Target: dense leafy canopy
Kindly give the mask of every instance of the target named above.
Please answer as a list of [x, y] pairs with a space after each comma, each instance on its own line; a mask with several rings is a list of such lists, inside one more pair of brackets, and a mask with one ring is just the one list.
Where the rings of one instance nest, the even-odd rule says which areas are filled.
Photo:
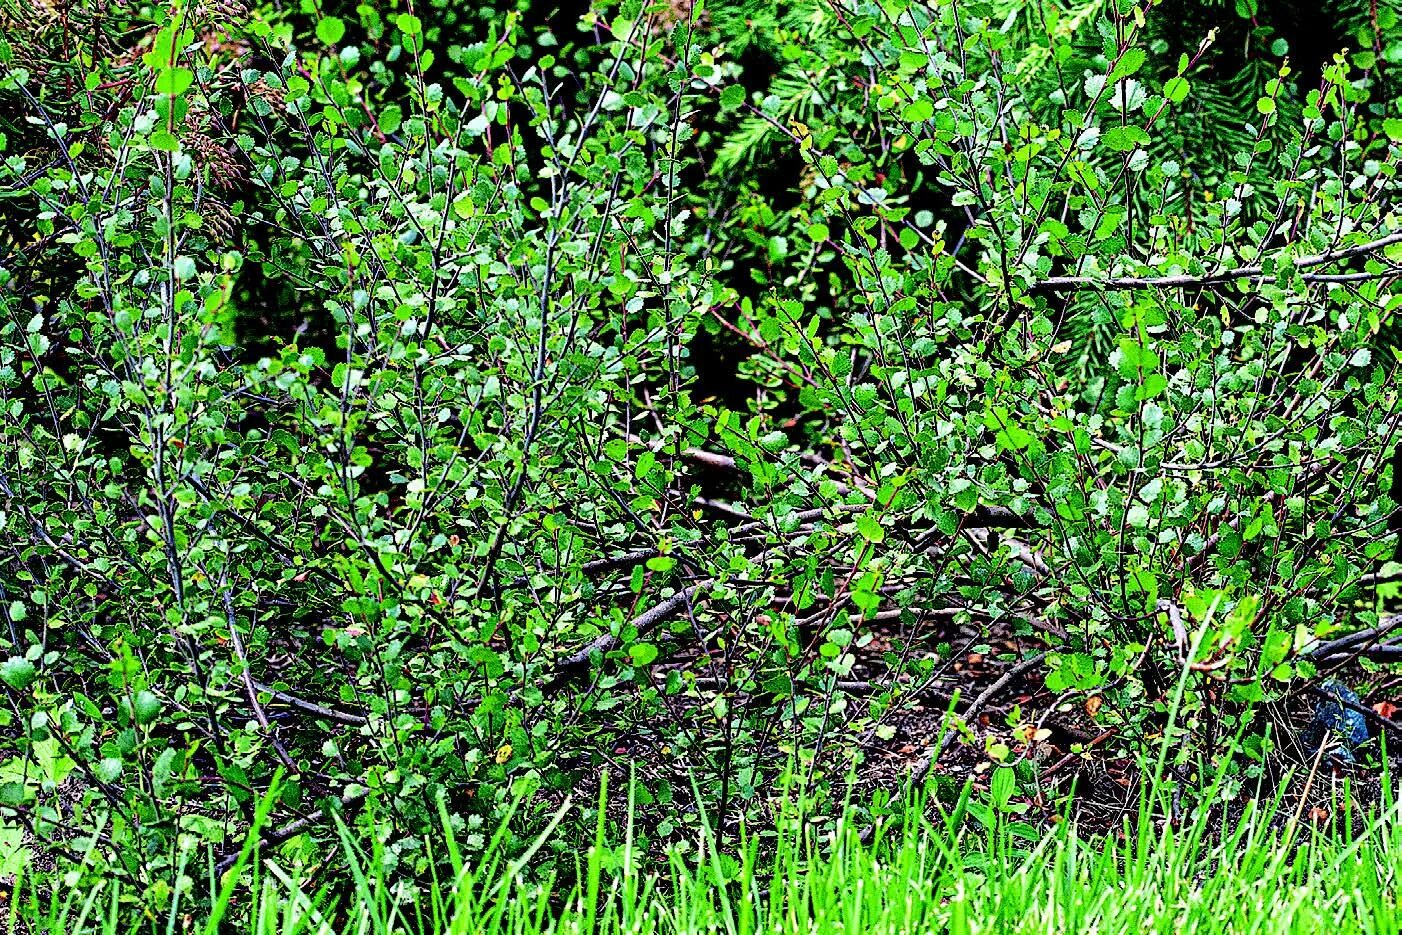
[[[342, 807], [412, 873], [424, 870], [441, 802], [472, 841], [516, 785], [559, 795], [643, 747], [648, 797], [701, 799], [721, 816], [761, 804], [767, 779], [796, 759], [809, 780], [841, 779], [919, 703], [945, 707], [969, 653], [1042, 663], [1039, 679], [1058, 700], [1083, 702], [1125, 757], [1169, 729], [1185, 765], [1243, 736], [1242, 777], [1282, 752], [1268, 706], [1365, 644], [1381, 660], [1395, 653], [1371, 588], [1396, 546], [1389, 460], [1402, 438], [1393, 341], [1402, 232], [1396, 210], [1399, 122], [1385, 88], [1402, 39], [1392, 8], [1359, 23], [1363, 52], [1328, 52], [1305, 80], [1250, 3], [1177, 17], [1153, 2], [1053, 4], [816, 0], [780, 18], [744, 7], [597, 6], [576, 23], [385, 4], [293, 15], [222, 4], [91, 8], [52, 0], [0, 48], [0, 192], [11, 249], [0, 264], [0, 621], [5, 827], [68, 827], [72, 853], [149, 884], [191, 847], [236, 855], [269, 788], [267, 843], [312, 861]], [[1032, 756], [1003, 725], [979, 726], [963, 701], [964, 735], [997, 763]], [[1247, 63], [1221, 57], [1212, 23], [1246, 32]], [[664, 839], [690, 819], [669, 808], [651, 833]], [[1186, 716], [1167, 723], [1176, 684]]]

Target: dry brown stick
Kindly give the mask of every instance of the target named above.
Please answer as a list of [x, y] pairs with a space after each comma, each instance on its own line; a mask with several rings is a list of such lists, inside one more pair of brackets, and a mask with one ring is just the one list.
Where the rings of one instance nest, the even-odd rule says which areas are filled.
[[[706, 589], [714, 584], [714, 579], [708, 579], [683, 589], [632, 620], [629, 625], [640, 635], [679, 612], [688, 605]], [[621, 644], [617, 636], [611, 633], [603, 633], [584, 647], [556, 664], [553, 673], [544, 686], [548, 689], [557, 685], [587, 665], [594, 652], [605, 653]]]
[[1318, 662], [1339, 655], [1348, 655], [1360, 645], [1372, 643], [1402, 625], [1402, 614], [1385, 617], [1380, 621], [1378, 626], [1365, 629], [1322, 643], [1308, 651], [1308, 657]]
[[356, 726], [365, 724], [368, 720], [365, 716], [333, 709], [275, 689], [256, 680], [251, 683], [258, 691], [265, 692], [278, 701], [311, 714], [341, 723]]
[[[1247, 266], [1205, 275], [1178, 275], [1154, 277], [1120, 277], [1104, 278], [1089, 276], [1051, 277], [1031, 285], [1032, 290], [1059, 291], [1087, 287], [1114, 290], [1145, 288], [1189, 288], [1226, 283], [1243, 279], [1262, 278], [1265, 274], [1262, 266]], [[1340, 261], [1372, 252], [1402, 241], [1402, 232], [1395, 232], [1380, 238], [1351, 247], [1327, 253], [1297, 257], [1293, 261], [1295, 266], [1302, 269]], [[1340, 281], [1340, 276], [1306, 273], [1301, 276], [1306, 281]], [[1398, 271], [1393, 269], [1380, 274], [1362, 274], [1372, 279], [1394, 274]], [[1351, 280], [1357, 274], [1346, 274]]]
[[[321, 821], [324, 816], [324, 809], [318, 809], [303, 817], [261, 834], [259, 840], [259, 847], [277, 846], [305, 832]], [[242, 842], [239, 847], [227, 852], [219, 861], [217, 865], [218, 873], [223, 874], [236, 864], [242, 849]], [[370, 790], [362, 786], [341, 796], [338, 803], [343, 807], [354, 804], [367, 796]]]
[[249, 671], [249, 662], [237, 624], [237, 617], [230, 592], [227, 588], [222, 588], [222, 595], [231, 642], [239, 659], [243, 685], [256, 719], [272, 745], [279, 759], [285, 767], [292, 771], [296, 771], [296, 765], [277, 737], [258, 698], [258, 694]]

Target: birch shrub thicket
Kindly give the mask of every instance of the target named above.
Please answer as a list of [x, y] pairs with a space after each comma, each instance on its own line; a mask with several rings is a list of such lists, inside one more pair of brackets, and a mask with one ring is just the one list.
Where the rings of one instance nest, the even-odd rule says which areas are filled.
[[[1248, 740], [1230, 768], [1245, 778], [1279, 748], [1263, 708], [1363, 647], [1374, 660], [1397, 654], [1367, 583], [1394, 551], [1390, 458], [1400, 439], [1391, 333], [1402, 232], [1395, 210], [1398, 123], [1344, 54], [1304, 88], [1285, 61], [1235, 129], [1245, 141], [1227, 162], [1204, 166], [1178, 144], [1210, 46], [1146, 47], [1158, 6], [1117, 0], [1081, 25], [1032, 33], [982, 3], [825, 0], [788, 48], [822, 106], [748, 90], [708, 11], [603, 6], [566, 47], [521, 34], [515, 17], [436, 48], [412, 11], [319, 17], [307, 37], [256, 11], [112, 6], [63, 42], [48, 31], [6, 50], [2, 186], [24, 237], [0, 269], [0, 590], [4, 826], [12, 865], [42, 850], [141, 882], [158, 903], [171, 865], [228, 867], [252, 828], [268, 853], [311, 864], [335, 838], [334, 811], [409, 874], [428, 867], [441, 807], [471, 849], [515, 793], [535, 788], [546, 811], [605, 769], [637, 769], [655, 840], [689, 829], [695, 796], [721, 826], [762, 807], [781, 768], [817, 784], [843, 779], [918, 700], [964, 713], [984, 685], [961, 685], [951, 664], [971, 650], [1027, 673], [1063, 701], [1093, 697], [1113, 755], [1144, 753], [1168, 730], [1184, 763], [1223, 762], [1231, 736]], [[745, 146], [781, 153], [795, 168], [788, 207], [744, 197]], [[716, 391], [717, 342], [742, 363]], [[943, 751], [932, 740], [910, 758], [920, 772]], [[1182, 713], [1165, 717], [1181, 677]]]

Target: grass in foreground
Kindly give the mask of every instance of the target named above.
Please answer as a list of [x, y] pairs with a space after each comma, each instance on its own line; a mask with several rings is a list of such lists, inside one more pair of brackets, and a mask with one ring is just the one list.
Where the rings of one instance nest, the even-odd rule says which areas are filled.
[[744, 836], [734, 854], [719, 853], [704, 836], [695, 847], [674, 851], [666, 865], [645, 870], [627, 831], [620, 842], [608, 842], [601, 826], [579, 857], [576, 877], [532, 879], [527, 868], [551, 841], [547, 833], [514, 860], [504, 857], [500, 834], [485, 858], [469, 866], [453, 848], [447, 858], [458, 878], [421, 891], [374, 870], [380, 863], [343, 832], [342, 851], [354, 885], [351, 895], [334, 898], [325, 890], [311, 891], [274, 862], [241, 864], [200, 920], [178, 901], [164, 918], [125, 918], [114, 886], [52, 898], [46, 905], [21, 899], [25, 928], [33, 935], [79, 935], [83, 933], [251, 931], [266, 935], [343, 932], [371, 935], [438, 932], [525, 935], [539, 933], [755, 933], [1036, 932], [1400, 932], [1394, 869], [1402, 865], [1402, 820], [1391, 802], [1374, 819], [1322, 829], [1270, 805], [1251, 809], [1224, 833], [1201, 820], [1187, 827], [1169, 828], [1145, 810], [1121, 835], [1088, 839], [1064, 822], [1034, 841], [1024, 828], [1002, 821], [990, 829], [965, 819], [967, 798], [949, 814], [937, 808], [911, 808], [900, 826], [881, 829], [867, 841], [847, 818], [821, 834], [792, 810], [773, 837]]

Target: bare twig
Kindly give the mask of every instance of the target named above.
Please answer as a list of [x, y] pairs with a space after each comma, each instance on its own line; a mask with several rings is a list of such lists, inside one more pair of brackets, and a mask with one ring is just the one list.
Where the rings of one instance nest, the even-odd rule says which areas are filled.
[[[629, 626], [641, 636], [659, 623], [668, 619], [682, 610], [715, 582], [711, 578], [681, 590], [632, 620]], [[566, 680], [588, 664], [593, 652], [605, 653], [621, 644], [617, 636], [611, 633], [603, 633], [584, 647], [556, 664], [554, 672], [546, 683], [546, 688], [553, 687]]]
[[[1203, 275], [1177, 275], [1154, 277], [1116, 277], [1076, 276], [1050, 277], [1033, 284], [1032, 290], [1061, 291], [1088, 287], [1109, 290], [1169, 288], [1190, 288], [1221, 284], [1246, 279], [1257, 279], [1266, 275], [1262, 266], [1254, 265]], [[1372, 252], [1402, 241], [1402, 232], [1396, 232], [1366, 243], [1327, 253], [1297, 257], [1293, 261], [1295, 266], [1302, 269], [1329, 264]], [[1364, 273], [1342, 274], [1301, 274], [1305, 282], [1329, 282], [1352, 281], [1402, 274], [1399, 270], [1393, 268], [1378, 274]]]
[[222, 588], [222, 596], [231, 642], [239, 659], [241, 671], [241, 676], [245, 691], [260, 726], [272, 745], [280, 761], [290, 770], [296, 770], [295, 763], [276, 736], [263, 708], [258, 699], [258, 693], [250, 673], [248, 660], [241, 635], [238, 630], [237, 619], [230, 591], [226, 588]]
[[[1040, 652], [1011, 667], [999, 678], [978, 695], [960, 716], [966, 722], [975, 718], [994, 697], [1019, 677], [1042, 663], [1047, 658], [1048, 652]], [[919, 782], [952, 742], [954, 735], [952, 730], [946, 729], [943, 733], [936, 750], [919, 760], [910, 772], [912, 782]]]
[[349, 725], [364, 725], [368, 719], [362, 715], [336, 710], [272, 688], [258, 681], [252, 681], [251, 684], [259, 691], [268, 693], [273, 699], [289, 706], [326, 719]]
[[[324, 809], [318, 809], [303, 817], [261, 834], [258, 842], [260, 847], [277, 846], [305, 832], [324, 818]], [[242, 849], [242, 841], [239, 846], [226, 853], [218, 862], [217, 869], [220, 874], [225, 873], [236, 864]], [[339, 802], [341, 807], [349, 806], [365, 798], [370, 791], [368, 787], [360, 786], [341, 796]]]
[[1318, 663], [1338, 658], [1359, 655], [1367, 656], [1373, 651], [1395, 649], [1390, 646], [1382, 646], [1374, 648], [1360, 648], [1376, 642], [1402, 625], [1402, 614], [1384, 617], [1377, 626], [1358, 631], [1317, 645], [1308, 651], [1307, 656]]
[[1173, 631], [1176, 645], [1180, 659], [1186, 659], [1189, 646], [1189, 636], [1182, 618], [1181, 608], [1174, 602], [1166, 600], [1160, 600], [1157, 607], [1166, 613]]

